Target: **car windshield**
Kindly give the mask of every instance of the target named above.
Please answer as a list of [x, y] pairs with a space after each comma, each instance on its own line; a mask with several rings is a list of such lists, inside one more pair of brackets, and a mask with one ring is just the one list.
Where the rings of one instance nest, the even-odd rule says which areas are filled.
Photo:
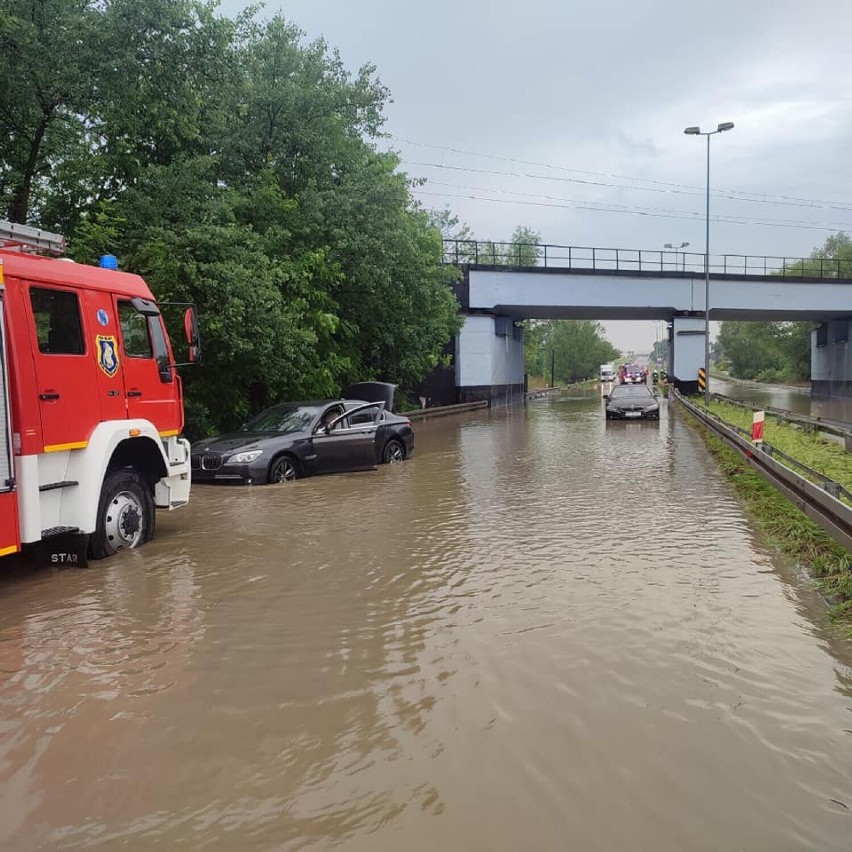
[[317, 406], [311, 406], [288, 404], [280, 404], [265, 410], [257, 415], [241, 427], [241, 431], [260, 432], [289, 433], [307, 431], [321, 409]]
[[611, 399], [621, 399], [626, 397], [641, 398], [645, 399], [654, 397], [651, 392], [646, 386], [638, 385], [633, 386], [622, 386], [614, 388], [610, 396]]

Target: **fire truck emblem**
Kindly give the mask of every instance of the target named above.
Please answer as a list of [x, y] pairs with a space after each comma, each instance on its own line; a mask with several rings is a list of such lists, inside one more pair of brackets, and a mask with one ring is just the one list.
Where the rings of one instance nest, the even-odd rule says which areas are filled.
[[116, 375], [119, 365], [119, 359], [117, 351], [117, 341], [115, 337], [109, 336], [97, 335], [97, 349], [98, 365], [107, 376], [112, 377]]

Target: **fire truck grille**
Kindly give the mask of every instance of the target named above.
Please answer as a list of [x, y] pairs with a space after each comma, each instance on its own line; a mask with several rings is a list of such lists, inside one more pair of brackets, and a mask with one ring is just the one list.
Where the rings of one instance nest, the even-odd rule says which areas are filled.
[[197, 470], [213, 471], [219, 469], [222, 464], [222, 457], [218, 454], [193, 454], [191, 458], [191, 465], [192, 469]]

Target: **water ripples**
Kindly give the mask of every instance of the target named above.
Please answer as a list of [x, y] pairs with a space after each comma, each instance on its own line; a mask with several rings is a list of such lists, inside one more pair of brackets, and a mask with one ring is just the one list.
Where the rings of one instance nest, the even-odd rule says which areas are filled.
[[597, 398], [580, 398], [423, 425], [414, 460], [372, 473], [306, 480], [284, 488], [196, 489], [191, 506], [160, 524], [158, 539], [144, 549], [85, 572], [46, 573], [5, 587], [0, 616], [0, 843], [15, 849], [144, 848], [156, 842], [202, 849], [509, 849], [800, 850], [846, 850], [852, 826], [852, 656], [826, 629], [821, 604], [795, 572], [763, 549], [696, 435], [673, 416], [654, 424], [605, 424]]

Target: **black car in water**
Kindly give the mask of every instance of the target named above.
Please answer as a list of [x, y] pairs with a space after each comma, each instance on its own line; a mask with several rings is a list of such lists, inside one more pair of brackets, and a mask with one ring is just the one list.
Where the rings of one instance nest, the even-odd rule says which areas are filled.
[[625, 384], [614, 387], [609, 395], [605, 396], [605, 415], [607, 420], [649, 419], [658, 421], [660, 414], [659, 403], [653, 392], [648, 388], [647, 384]]
[[279, 484], [309, 475], [373, 469], [379, 464], [403, 461], [414, 453], [414, 437], [410, 419], [388, 411], [392, 400], [393, 386], [382, 383], [362, 383], [345, 389], [342, 396], [357, 395], [367, 398], [344, 398], [328, 401], [279, 403], [265, 410], [249, 421], [237, 432], [201, 440], [192, 445], [191, 459], [193, 483]]

